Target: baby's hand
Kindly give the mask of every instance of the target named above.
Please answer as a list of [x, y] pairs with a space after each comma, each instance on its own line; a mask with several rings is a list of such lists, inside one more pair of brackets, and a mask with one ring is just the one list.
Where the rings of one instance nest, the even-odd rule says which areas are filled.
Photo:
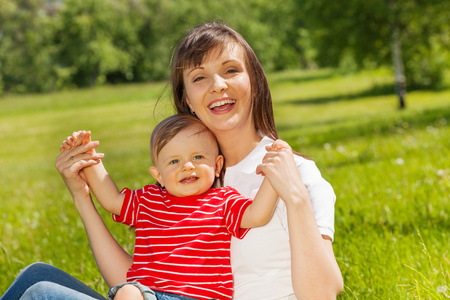
[[266, 146], [266, 150], [269, 151], [278, 151], [282, 149], [285, 149], [292, 150], [292, 149], [288, 143], [280, 139], [277, 139], [273, 144]]
[[262, 163], [257, 166], [256, 172], [257, 174], [265, 176], [264, 170], [263, 170], [265, 166], [278, 164], [280, 162], [279, 155], [284, 151], [288, 151], [292, 154], [292, 149], [289, 144], [282, 140], [278, 139], [277, 139], [274, 143], [265, 147], [266, 151], [268, 151], [264, 158], [263, 159]]
[[[83, 145], [88, 143], [91, 142], [91, 132], [89, 131], [76, 131], [78, 132], [73, 132], [72, 135], [67, 137], [63, 142], [61, 146], [60, 147], [60, 151], [63, 152], [66, 150], [70, 150], [80, 145]], [[92, 150], [87, 152], [92, 153], [96, 151], [94, 150]]]

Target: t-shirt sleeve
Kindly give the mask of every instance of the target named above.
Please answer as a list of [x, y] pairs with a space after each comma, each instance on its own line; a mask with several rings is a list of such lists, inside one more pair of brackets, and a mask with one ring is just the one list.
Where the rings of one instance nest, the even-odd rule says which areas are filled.
[[308, 191], [315, 217], [317, 225], [321, 234], [329, 236], [333, 241], [334, 237], [334, 220], [336, 196], [332, 187], [322, 176], [314, 161], [308, 160], [305, 159], [298, 167], [303, 181]]
[[250, 229], [248, 228], [240, 228], [241, 221], [244, 213], [247, 207], [252, 203], [252, 199], [246, 198], [242, 196], [233, 188], [228, 187], [224, 194], [225, 200], [224, 219], [228, 230], [235, 238], [241, 239], [245, 236]]
[[112, 216], [113, 220], [127, 225], [133, 227], [134, 227], [137, 222], [138, 206], [139, 203], [138, 190], [132, 190], [125, 188], [120, 192], [126, 195], [125, 196], [121, 211], [119, 216], [114, 214]]

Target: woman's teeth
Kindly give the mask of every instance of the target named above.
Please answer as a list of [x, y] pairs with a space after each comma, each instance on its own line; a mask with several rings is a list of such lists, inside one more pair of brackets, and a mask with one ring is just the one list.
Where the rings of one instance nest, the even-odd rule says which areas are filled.
[[212, 103], [214, 104], [211, 104], [209, 108], [211, 109], [215, 109], [213, 108], [229, 104], [233, 104], [237, 101], [233, 100], [221, 100], [223, 101], [219, 101]]

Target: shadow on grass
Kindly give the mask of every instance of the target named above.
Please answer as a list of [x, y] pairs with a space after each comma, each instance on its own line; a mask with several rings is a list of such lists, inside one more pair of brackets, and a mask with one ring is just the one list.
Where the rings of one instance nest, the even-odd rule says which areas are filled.
[[[434, 231], [437, 227], [442, 232], [448, 232], [450, 229], [450, 225], [446, 217], [423, 209], [417, 208], [408, 219], [403, 218], [397, 219], [393, 216], [380, 209], [378, 212], [378, 219], [370, 219], [364, 218], [364, 214], [360, 212], [349, 210], [340, 211], [341, 217], [336, 218], [336, 225], [340, 230], [345, 231], [343, 234], [354, 234], [356, 228], [356, 231], [363, 230], [369, 232], [376, 232], [381, 235], [388, 236], [395, 235], [393, 236], [401, 235], [399, 236], [417, 235], [418, 229], [419, 229], [423, 232]], [[349, 215], [359, 216], [354, 218], [344, 217]], [[414, 203], [413, 206], [420, 206], [420, 203]], [[404, 211], [410, 210], [412, 208], [405, 208]], [[388, 207], [394, 205], [389, 203]], [[363, 228], [360, 224], [364, 224]]]
[[313, 72], [307, 72], [296, 74], [288, 74], [290, 73], [284, 74], [282, 73], [273, 75], [268, 78], [270, 85], [279, 84], [293, 83], [293, 84], [312, 81], [330, 79], [340, 74], [333, 70], [323, 70], [317, 71], [317, 70]]
[[[392, 116], [375, 117], [370, 119], [356, 119], [351, 123], [341, 123], [340, 121], [332, 120], [325, 122], [320, 122], [308, 123], [305, 127], [309, 128], [324, 127], [328, 129], [319, 132], [315, 131], [310, 134], [303, 133], [304, 137], [301, 143], [302, 145], [321, 146], [326, 143], [339, 142], [361, 137], [368, 137], [376, 135], [386, 135], [402, 133], [406, 128], [411, 129], [422, 129], [428, 126], [435, 126], [437, 127], [446, 126], [450, 118], [450, 106], [420, 111], [405, 111]], [[297, 142], [296, 137], [292, 132], [298, 132], [299, 128], [296, 124], [296, 126], [278, 126], [277, 129], [281, 136], [285, 136], [289, 140], [293, 140], [294, 147]], [[303, 131], [308, 133], [308, 130]]]
[[338, 95], [330, 97], [322, 97], [307, 99], [301, 99], [293, 100], [286, 102], [287, 104], [302, 105], [317, 105], [324, 104], [332, 102], [344, 101], [353, 100], [361, 100], [361, 98], [373, 97], [391, 95], [395, 94], [394, 87], [392, 84], [386, 84], [384, 85], [375, 85], [370, 89], [363, 91], [357, 93], [349, 94]]

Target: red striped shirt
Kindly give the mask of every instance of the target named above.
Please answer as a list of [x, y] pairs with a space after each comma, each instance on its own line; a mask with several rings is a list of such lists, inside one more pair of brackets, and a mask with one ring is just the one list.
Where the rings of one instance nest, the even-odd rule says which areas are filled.
[[207, 193], [199, 196], [181, 197], [171, 196], [165, 189], [155, 185], [148, 185], [141, 189], [132, 191], [124, 188], [125, 197], [120, 216], [112, 215], [115, 221], [135, 227], [136, 237], [133, 264], [127, 274], [127, 281], [137, 281], [153, 289], [187, 296], [200, 299], [231, 299], [233, 294], [233, 281], [230, 263], [230, 245], [231, 235], [240, 238], [244, 237], [249, 229], [240, 229], [240, 224], [244, 211], [252, 200], [243, 197], [232, 187], [214, 188]]

